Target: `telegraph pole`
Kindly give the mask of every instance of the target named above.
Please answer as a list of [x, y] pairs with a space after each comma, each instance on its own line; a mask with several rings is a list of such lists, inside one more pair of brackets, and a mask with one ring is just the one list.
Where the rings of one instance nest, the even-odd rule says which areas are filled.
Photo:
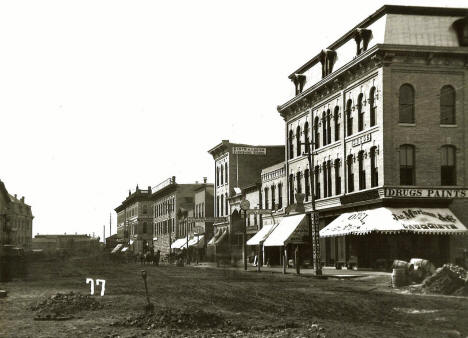
[[247, 235], [246, 231], [247, 223], [247, 212], [250, 208], [250, 202], [244, 198], [241, 202], [240, 206], [243, 212], [244, 210], [243, 229], [243, 256], [244, 270], [247, 271], [247, 243], [246, 245], [247, 239]]
[[322, 275], [322, 271], [320, 261], [320, 253], [319, 230], [319, 215], [316, 211], [315, 200], [314, 177], [314, 170], [313, 166], [314, 160], [314, 155], [315, 155], [313, 150], [314, 144], [313, 142], [309, 142], [305, 143], [300, 143], [305, 145], [306, 149], [305, 155], [307, 155], [309, 167], [311, 201], [311, 205], [312, 211], [310, 216], [311, 218], [311, 225], [309, 228], [311, 235], [311, 241], [313, 253], [314, 271], [315, 275]]

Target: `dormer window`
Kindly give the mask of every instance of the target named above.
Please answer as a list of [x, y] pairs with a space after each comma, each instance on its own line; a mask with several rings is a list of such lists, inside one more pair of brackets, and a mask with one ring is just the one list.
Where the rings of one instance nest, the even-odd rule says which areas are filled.
[[325, 77], [330, 74], [333, 70], [333, 66], [336, 60], [336, 51], [328, 49], [324, 49], [320, 54], [320, 61], [322, 65], [322, 78]]
[[356, 42], [357, 50], [356, 55], [359, 55], [367, 50], [369, 42], [372, 37], [372, 31], [368, 29], [361, 28], [357, 28], [355, 34], [354, 38]]
[[304, 86], [306, 82], [306, 76], [302, 74], [294, 74], [294, 75], [291, 80], [293, 81], [295, 88], [295, 95], [302, 93]]
[[465, 17], [454, 22], [453, 26], [457, 34], [460, 46], [468, 46], [468, 17]]

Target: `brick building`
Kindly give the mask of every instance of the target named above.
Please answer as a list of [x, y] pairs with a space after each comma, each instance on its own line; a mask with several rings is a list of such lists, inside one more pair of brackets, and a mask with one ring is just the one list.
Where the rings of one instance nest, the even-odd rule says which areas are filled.
[[[237, 210], [231, 210], [229, 199], [243, 193], [259, 183], [260, 179], [261, 169], [282, 161], [284, 158], [284, 146], [256, 146], [229, 142], [229, 140], [223, 140], [221, 143], [208, 151], [212, 155], [215, 162], [215, 186], [214, 193], [215, 217], [225, 217], [225, 222], [214, 223], [215, 233], [215, 240], [212, 244], [216, 244], [217, 252], [224, 252], [226, 257], [231, 255], [233, 260], [239, 259], [239, 250], [233, 248], [239, 247], [239, 234], [235, 228], [240, 221], [240, 215]], [[258, 203], [253, 203], [251, 207], [255, 207]], [[235, 203], [235, 198], [231, 203]]]
[[117, 233], [120, 238], [124, 239], [124, 243], [132, 244], [133, 253], [142, 252], [148, 248], [152, 243], [153, 235], [153, 214], [152, 191], [150, 186], [145, 190], [140, 189], [137, 184], [134, 192], [129, 191], [129, 193], [127, 197], [115, 210], [117, 214]]
[[[362, 267], [374, 267], [380, 262], [385, 265], [393, 259], [428, 258], [437, 263], [460, 261], [467, 246], [466, 237], [453, 234], [467, 232], [464, 224], [468, 224], [468, 167], [464, 164], [468, 157], [468, 90], [464, 84], [468, 79], [468, 10], [459, 8], [439, 8], [396, 6], [383, 6], [289, 75], [294, 85], [296, 95], [277, 109], [285, 121], [286, 160], [285, 167], [287, 182], [284, 193], [289, 205], [296, 203], [295, 192], [305, 194], [305, 215], [312, 212], [312, 192], [315, 197], [315, 205], [320, 217], [322, 263], [326, 265], [356, 264]], [[313, 148], [313, 161], [311, 169], [305, 152]]]
[[11, 244], [28, 250], [31, 249], [32, 237], [32, 221], [34, 217], [32, 214], [31, 207], [25, 203], [24, 197], [18, 199], [16, 194], [14, 195], [9, 194], [5, 187], [4, 183], [0, 180], [0, 244]]
[[187, 217], [193, 217], [195, 204], [194, 203], [195, 192], [199, 189], [205, 187], [207, 183], [183, 184], [177, 183], [175, 176], [165, 180], [156, 186], [152, 188], [152, 207], [154, 216], [153, 219], [153, 231], [154, 235], [153, 242], [153, 246], [155, 250], [159, 250], [164, 254], [168, 254], [172, 244], [178, 239], [182, 239], [187, 236], [187, 233], [193, 233], [194, 225], [187, 221]]

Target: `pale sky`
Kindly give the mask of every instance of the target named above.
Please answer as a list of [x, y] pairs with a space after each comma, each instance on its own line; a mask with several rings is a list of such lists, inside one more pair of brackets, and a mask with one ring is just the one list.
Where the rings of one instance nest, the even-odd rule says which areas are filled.
[[112, 212], [112, 230], [116, 233], [116, 216], [114, 210], [137, 184], [142, 188], [152, 186], [173, 175], [181, 183], [200, 182], [205, 175], [213, 183], [214, 162], [207, 151], [223, 139], [250, 144], [284, 144], [284, 124], [275, 107], [293, 96], [293, 86], [287, 76], [384, 4], [456, 7], [468, 7], [466, 0], [438, 1], [253, 1], [197, 1], [193, 0], [149, 1], [86, 0], [74, 1], [15, 1], [0, 1], [0, 95], [1, 137], [0, 178], [10, 193], [25, 197], [34, 214], [33, 233], [93, 233], [102, 237], [103, 224], [108, 237], [109, 212]]

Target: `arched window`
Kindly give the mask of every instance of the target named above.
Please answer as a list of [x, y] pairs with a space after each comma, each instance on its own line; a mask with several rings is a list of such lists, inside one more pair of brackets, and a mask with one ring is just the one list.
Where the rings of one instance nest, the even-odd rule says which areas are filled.
[[326, 123], [326, 115], [325, 110], [322, 114], [322, 141], [324, 146], [327, 145], [327, 132]]
[[265, 209], [269, 209], [269, 190], [266, 186], [264, 189], [264, 207]]
[[289, 203], [290, 205], [294, 203], [294, 176], [295, 175], [291, 174], [289, 176]]
[[283, 197], [282, 196], [282, 192], [283, 186], [280, 182], [278, 185], [278, 208], [281, 209], [283, 207], [282, 202]]
[[225, 183], [228, 183], [228, 166], [227, 161], [224, 166], [225, 166]]
[[330, 144], [331, 142], [331, 113], [329, 109], [328, 108], [326, 117], [327, 127], [327, 143]]
[[223, 212], [224, 200], [224, 195], [221, 195], [220, 200], [220, 216], [223, 216]]
[[399, 123], [415, 123], [414, 95], [414, 90], [412, 86], [408, 84], [405, 84], [400, 87], [399, 94]]
[[353, 192], [354, 190], [354, 182], [353, 163], [353, 155], [351, 154], [347, 156], [347, 178], [348, 192]]
[[297, 156], [301, 156], [302, 151], [301, 140], [301, 130], [300, 126], [297, 126], [296, 131], [296, 154]]
[[345, 114], [346, 112], [346, 122], [347, 136], [351, 136], [353, 133], [353, 127], [352, 108], [352, 101], [350, 98], [347, 102], [346, 109]]
[[319, 126], [319, 118], [317, 115], [314, 120], [314, 124], [313, 129], [314, 127], [314, 148], [317, 149], [320, 147], [320, 143]]
[[337, 105], [334, 110], [334, 127], [335, 141], [338, 141], [340, 138], [340, 131], [339, 114], [339, 108]]
[[217, 217], [221, 216], [220, 215], [220, 198], [221, 197], [217, 196], [216, 211]]
[[289, 144], [289, 159], [290, 159], [294, 158], [294, 154], [293, 137], [293, 132], [291, 129], [289, 132], [288, 142]]
[[366, 188], [366, 179], [364, 165], [364, 151], [359, 151], [358, 156], [359, 177], [359, 190], [362, 190]]
[[228, 195], [226, 192], [225, 197], [225, 215], [229, 215], [228, 208]]
[[218, 166], [216, 169], [216, 185], [219, 186], [219, 180], [220, 170]]
[[340, 161], [341, 160], [337, 159], [334, 161], [334, 165], [335, 171], [334, 169], [335, 177], [335, 191], [336, 195], [340, 195], [341, 193], [341, 184], [340, 165]]
[[143, 224], [143, 233], [147, 233], [147, 224], [145, 221]]
[[220, 185], [224, 184], [224, 167], [225, 166], [221, 165], [220, 170]]
[[378, 168], [376, 158], [376, 146], [372, 146], [370, 150], [371, 173], [371, 187], [375, 187], [378, 186]]
[[310, 196], [310, 173], [309, 169], [307, 169], [304, 171], [304, 175], [305, 191], [305, 199], [307, 202]]
[[449, 125], [456, 124], [455, 109], [455, 101], [456, 97], [454, 88], [449, 85], [445, 85], [447, 86], [442, 87], [440, 93], [440, 124]]
[[307, 152], [311, 151], [310, 147], [309, 132], [309, 124], [307, 120], [304, 125], [304, 138], [305, 148], [305, 152]]
[[363, 94], [361, 92], [358, 97], [357, 103], [358, 121], [358, 132], [362, 131], [364, 128], [364, 120], [363, 101], [362, 103], [363, 98]]
[[406, 144], [400, 146], [400, 155], [399, 153], [400, 161], [400, 185], [415, 185], [415, 169], [414, 146]]
[[326, 168], [327, 172], [327, 183], [326, 183], [328, 186], [328, 196], [332, 196], [332, 175], [331, 177], [332, 167], [330, 159], [329, 161], [328, 159]]
[[296, 185], [297, 193], [302, 193], [302, 187], [301, 176], [301, 172], [297, 172], [296, 177]]
[[441, 185], [451, 186], [456, 184], [456, 150], [454, 146], [446, 145], [441, 148]]
[[314, 172], [315, 184], [315, 199], [320, 199], [321, 197], [320, 185], [319, 172], [319, 166], [315, 166]]
[[271, 187], [271, 209], [275, 209], [276, 200], [275, 191], [275, 187], [273, 184]]
[[323, 173], [323, 183], [324, 198], [328, 197], [328, 188], [327, 181], [328, 183], [327, 175], [328, 173], [326, 161], [324, 161], [322, 165]]
[[375, 87], [373, 87], [370, 89], [369, 96], [370, 115], [370, 127], [375, 126], [376, 124], [376, 116], [375, 97]]

